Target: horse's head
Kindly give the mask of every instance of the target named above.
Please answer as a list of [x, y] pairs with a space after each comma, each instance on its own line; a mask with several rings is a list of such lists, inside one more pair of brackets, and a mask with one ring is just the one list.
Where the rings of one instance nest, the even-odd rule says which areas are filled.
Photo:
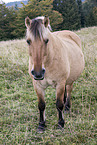
[[25, 20], [25, 24], [27, 28], [27, 42], [29, 46], [29, 54], [33, 64], [32, 68], [31, 73], [33, 76], [35, 80], [40, 80], [44, 79], [45, 70], [44, 65], [44, 61], [45, 57], [47, 54], [47, 45], [49, 40], [48, 37], [48, 27], [50, 26], [49, 22], [49, 18], [47, 17], [38, 17], [34, 19], [30, 20], [28, 16]]

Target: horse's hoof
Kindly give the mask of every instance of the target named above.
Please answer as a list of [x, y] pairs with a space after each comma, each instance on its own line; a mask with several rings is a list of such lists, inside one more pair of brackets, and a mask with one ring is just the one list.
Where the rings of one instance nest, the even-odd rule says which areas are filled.
[[57, 129], [61, 130], [65, 127], [63, 127], [59, 124], [58, 123]]
[[59, 120], [57, 129], [58, 129], [62, 130], [64, 127], [64, 123], [65, 123], [63, 119], [61, 120]]
[[45, 127], [45, 121], [42, 122], [39, 122], [39, 126], [37, 130], [38, 133], [43, 133], [45, 130], [46, 125]]
[[44, 133], [45, 129], [43, 128], [38, 127], [37, 132], [38, 133]]

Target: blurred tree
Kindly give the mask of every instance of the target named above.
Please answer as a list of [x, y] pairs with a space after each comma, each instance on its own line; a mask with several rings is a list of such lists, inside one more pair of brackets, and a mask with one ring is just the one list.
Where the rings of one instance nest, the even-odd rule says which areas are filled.
[[6, 7], [4, 3], [3, 3], [1, 4], [0, 5], [0, 40], [14, 39], [15, 38], [13, 34], [12, 33], [13, 29], [14, 31], [14, 24], [15, 26], [14, 21], [16, 18], [16, 13], [13, 7], [9, 8]]
[[55, 30], [57, 27], [57, 25], [63, 21], [62, 16], [60, 13], [52, 9], [53, 7], [52, 2], [53, 4], [53, 0], [29, 0], [26, 6], [23, 2], [22, 5], [24, 5], [20, 8], [19, 9], [16, 5], [15, 8], [11, 7], [10, 8], [6, 7], [4, 3], [2, 4], [0, 4], [0, 34], [1, 32], [0, 40], [12, 39], [17, 38], [23, 37], [25, 34], [26, 27], [25, 26], [25, 19], [28, 15], [31, 19], [42, 15], [46, 16], [50, 16], [49, 17], [51, 21], [52, 28]]
[[78, 12], [78, 8], [76, 0], [54, 0], [53, 3], [53, 9], [59, 11], [59, 13], [61, 13], [63, 18], [63, 22], [59, 25], [59, 29], [63, 30], [61, 29], [67, 29], [72, 30], [79, 29], [81, 26], [80, 20], [80, 16]]
[[81, 27], [84, 27], [85, 23], [84, 13], [83, 12], [82, 5], [82, 1], [81, 0], [77, 0], [78, 8], [79, 15], [80, 17]]
[[[3, 3], [0, 4], [0, 40], [14, 39], [17, 38], [23, 37], [25, 34], [26, 27], [25, 26], [25, 18], [28, 16], [32, 19], [38, 16], [49, 16], [52, 28], [54, 29], [52, 30], [61, 30], [66, 29], [73, 30], [81, 28], [79, 27], [89, 26], [93, 26], [97, 25], [97, 0], [87, 0], [83, 3], [82, 4], [81, 0], [29, 0], [26, 6], [23, 2], [21, 8], [16, 7], [18, 6], [16, 4], [15, 7], [5, 7], [7, 6]], [[83, 13], [84, 11], [84, 15], [83, 17]]]
[[19, 10], [17, 3], [15, 5], [15, 10]]
[[93, 9], [93, 14], [95, 17], [95, 24], [97, 27], [97, 8], [96, 5]]
[[6, 9], [6, 7], [4, 3], [2, 4], [0, 4], [0, 40], [4, 39], [6, 36], [6, 24], [8, 23], [6, 18], [7, 12], [8, 14], [8, 9]]
[[53, 7], [52, 2], [53, 4], [53, 0], [29, 0], [27, 4], [28, 5], [24, 5], [22, 2], [23, 7], [20, 8], [18, 13], [18, 17], [16, 21], [16, 28], [13, 32], [13, 34], [19, 37], [21, 37], [25, 35], [25, 19], [28, 15], [30, 18], [31, 19], [32, 19], [38, 16], [49, 16], [52, 28], [54, 29], [52, 30], [56, 30], [57, 29], [57, 25], [63, 21], [62, 16], [60, 13], [52, 9]]
[[97, 27], [97, 0], [88, 0], [84, 2], [83, 5], [83, 10], [85, 17], [85, 26], [88, 26], [86, 27], [91, 26], [95, 26], [96, 25]]

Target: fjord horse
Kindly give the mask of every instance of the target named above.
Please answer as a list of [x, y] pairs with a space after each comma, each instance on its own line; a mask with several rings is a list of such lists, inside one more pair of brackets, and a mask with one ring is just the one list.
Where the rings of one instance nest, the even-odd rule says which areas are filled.
[[49, 19], [50, 18], [41, 16], [31, 20], [28, 16], [25, 20], [25, 24], [27, 28], [27, 40], [26, 40], [29, 46], [29, 73], [33, 80], [34, 88], [37, 94], [38, 98], [38, 106], [40, 114], [39, 125], [38, 130], [39, 132], [43, 132], [45, 128], [45, 103], [44, 98], [45, 94], [45, 90], [48, 86], [52, 86], [56, 88], [56, 107], [58, 111], [58, 117], [59, 115], [58, 121], [58, 125], [59, 129], [64, 127], [64, 121], [62, 113], [62, 111], [65, 103], [65, 111], [70, 109], [70, 100], [73, 83], [80, 75], [82, 72], [84, 68], [84, 57], [82, 51], [80, 38], [73, 32], [65, 30], [63, 31], [51, 32], [50, 29], [50, 24]]

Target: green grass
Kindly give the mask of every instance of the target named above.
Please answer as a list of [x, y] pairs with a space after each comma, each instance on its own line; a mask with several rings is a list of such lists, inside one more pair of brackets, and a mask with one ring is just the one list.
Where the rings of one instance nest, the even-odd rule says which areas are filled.
[[47, 127], [46, 131], [42, 134], [36, 132], [39, 120], [39, 115], [37, 102], [38, 103], [36, 94], [33, 87], [31, 78], [28, 73], [28, 48], [24, 39], [18, 40], [9, 41], [5, 41], [0, 42], [0, 91], [0, 145], [29, 145], [33, 144], [38, 145], [78, 145], [76, 144], [83, 145], [97, 145], [97, 27], [88, 28], [82, 29], [76, 32], [80, 37], [82, 41], [83, 52], [85, 57], [85, 68], [82, 74], [78, 80], [74, 84], [71, 101], [72, 101], [71, 114], [64, 114], [65, 126], [63, 130], [57, 130], [56, 128], [58, 120], [57, 116], [57, 112], [55, 102], [56, 104], [55, 90], [49, 87], [46, 91], [45, 102], [46, 100], [46, 123]]

